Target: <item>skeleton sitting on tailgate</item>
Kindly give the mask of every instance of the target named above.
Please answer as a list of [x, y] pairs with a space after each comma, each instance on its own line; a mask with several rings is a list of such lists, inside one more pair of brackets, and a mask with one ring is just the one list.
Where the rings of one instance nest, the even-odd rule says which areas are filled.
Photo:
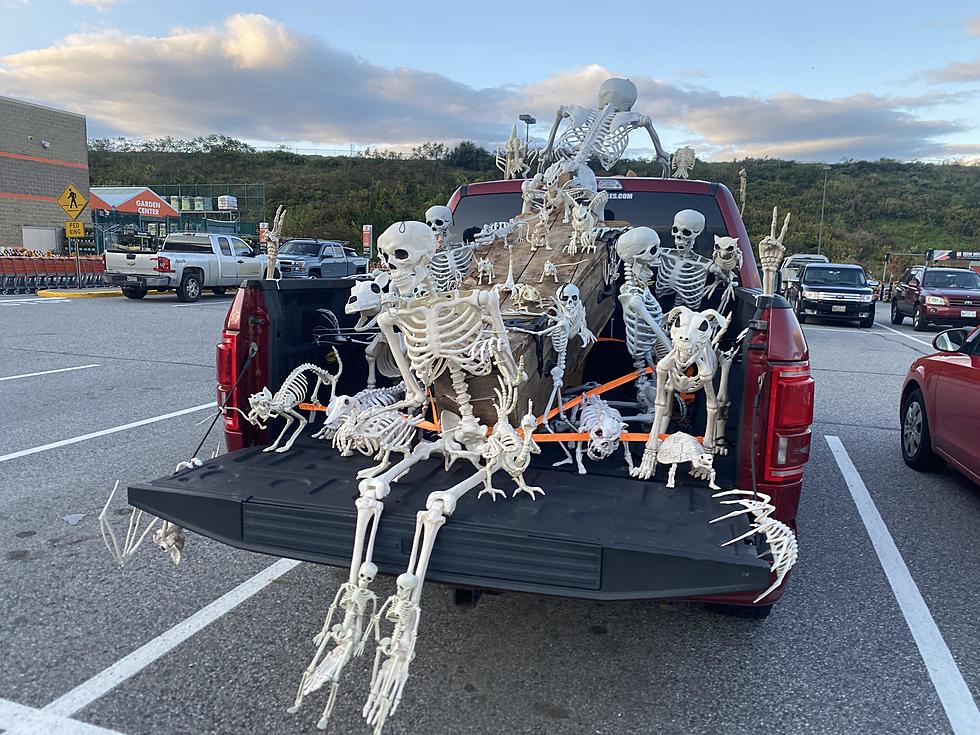
[[675, 306], [683, 305], [695, 310], [700, 306], [705, 296], [709, 272], [718, 272], [712, 261], [696, 253], [694, 249], [695, 241], [705, 228], [705, 216], [696, 210], [681, 210], [675, 215], [671, 231], [674, 238], [674, 249], [664, 249], [661, 253], [661, 261], [656, 280], [656, 293], [659, 297], [671, 292], [675, 293]]

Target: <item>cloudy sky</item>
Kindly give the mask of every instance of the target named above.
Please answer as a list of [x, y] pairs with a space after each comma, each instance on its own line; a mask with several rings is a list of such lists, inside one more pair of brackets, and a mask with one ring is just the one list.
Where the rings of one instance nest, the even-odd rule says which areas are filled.
[[[370, 1], [204, 2], [197, 0], [0, 0], [0, 93], [86, 113], [91, 137], [226, 134], [258, 144], [324, 148], [372, 145], [408, 146], [422, 141], [471, 139], [490, 145], [505, 139], [520, 112], [539, 119], [531, 134], [543, 139], [559, 104], [590, 104], [601, 81], [608, 76], [629, 76], [640, 88], [636, 109], [652, 116], [667, 150], [692, 144], [702, 157], [720, 160], [749, 156], [835, 161], [845, 158], [980, 159], [980, 5], [975, 0], [930, 2], [827, 0], [798, 9], [785, 2], [520, 2], [443, 3]], [[640, 154], [651, 147], [640, 131], [630, 141]]]

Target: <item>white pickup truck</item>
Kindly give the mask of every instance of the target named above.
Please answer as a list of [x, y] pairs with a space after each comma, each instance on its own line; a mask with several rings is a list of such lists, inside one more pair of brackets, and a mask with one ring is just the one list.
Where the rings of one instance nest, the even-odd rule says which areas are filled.
[[212, 233], [176, 233], [168, 236], [159, 252], [106, 251], [105, 256], [105, 279], [108, 283], [120, 286], [125, 296], [132, 299], [142, 299], [150, 289], [161, 291], [175, 289], [179, 300], [186, 302], [197, 302], [204, 288], [209, 288], [216, 294], [223, 294], [227, 288], [239, 286], [244, 279], [262, 279], [267, 263], [267, 257], [256, 253], [248, 243], [232, 235]]

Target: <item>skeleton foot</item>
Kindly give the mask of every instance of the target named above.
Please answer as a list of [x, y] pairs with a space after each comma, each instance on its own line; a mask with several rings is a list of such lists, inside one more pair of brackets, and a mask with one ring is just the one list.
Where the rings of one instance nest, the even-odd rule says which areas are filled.
[[357, 480], [371, 478], [379, 474], [392, 465], [390, 461], [386, 456], [380, 464], [360, 470], [356, 475]]
[[484, 494], [489, 493], [493, 501], [495, 501], [498, 495], [506, 499], [506, 495], [505, 491], [492, 487], [492, 475], [488, 474], [485, 480], [483, 489], [478, 494], [477, 499], [482, 498]]
[[653, 476], [656, 470], [657, 464], [657, 449], [646, 448], [643, 453], [640, 465], [629, 472], [631, 476], [638, 479], [646, 480]]
[[539, 493], [543, 496], [545, 493], [541, 487], [527, 485], [522, 474], [514, 478], [517, 485], [512, 497], [516, 497], [521, 492], [525, 492], [531, 496], [532, 500], [536, 499], [535, 493]]

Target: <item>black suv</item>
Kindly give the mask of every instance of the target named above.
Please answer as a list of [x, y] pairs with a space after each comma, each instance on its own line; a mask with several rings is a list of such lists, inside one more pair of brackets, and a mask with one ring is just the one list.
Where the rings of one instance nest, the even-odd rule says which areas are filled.
[[865, 273], [860, 266], [852, 264], [822, 263], [811, 263], [805, 267], [798, 281], [793, 284], [790, 299], [800, 323], [805, 323], [808, 317], [835, 319], [857, 320], [862, 328], [869, 328], [874, 324], [875, 312], [873, 289], [868, 285]]

